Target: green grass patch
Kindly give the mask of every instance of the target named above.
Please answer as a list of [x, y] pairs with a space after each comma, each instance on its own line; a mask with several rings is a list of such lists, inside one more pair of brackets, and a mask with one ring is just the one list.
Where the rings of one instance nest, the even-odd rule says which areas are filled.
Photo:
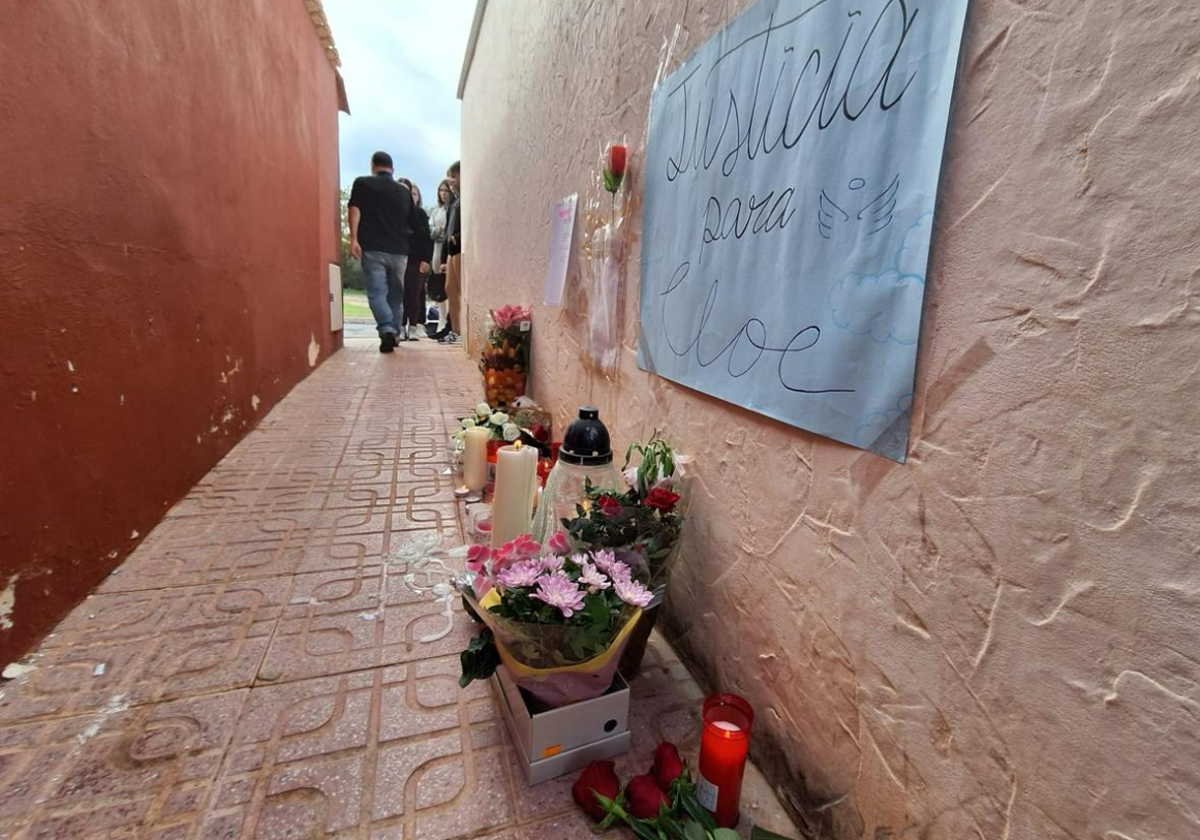
[[343, 289], [343, 316], [346, 318], [371, 318], [372, 314], [365, 293], [355, 290]]

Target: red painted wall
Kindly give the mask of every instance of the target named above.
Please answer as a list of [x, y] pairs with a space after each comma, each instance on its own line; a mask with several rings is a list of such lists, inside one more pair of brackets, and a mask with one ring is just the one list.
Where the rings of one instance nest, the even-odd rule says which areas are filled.
[[0, 82], [0, 663], [19, 657], [117, 565], [168, 509], [283, 396], [341, 343], [329, 330], [327, 264], [337, 261], [337, 105], [335, 77], [302, 0], [238, 0], [234, 2], [41, 0], [11, 4], [5, 13]]

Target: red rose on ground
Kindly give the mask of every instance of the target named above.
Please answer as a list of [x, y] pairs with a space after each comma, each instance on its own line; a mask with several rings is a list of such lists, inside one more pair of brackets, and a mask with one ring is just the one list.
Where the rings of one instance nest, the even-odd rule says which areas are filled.
[[609, 799], [615, 800], [620, 790], [620, 781], [615, 771], [614, 761], [594, 761], [584, 769], [572, 788], [572, 795], [576, 803], [595, 820], [602, 820], [606, 815], [606, 811], [594, 796], [595, 792]]
[[651, 490], [646, 496], [644, 500], [644, 504], [649, 507], [659, 510], [663, 514], [670, 513], [675, 507], [682, 496], [665, 488], [660, 487]]
[[662, 742], [655, 748], [654, 755], [653, 772], [661, 789], [667, 790], [673, 781], [683, 774], [684, 763], [675, 745], [668, 742]]
[[626, 792], [629, 802], [629, 810], [632, 815], [641, 819], [653, 819], [657, 817], [661, 807], [670, 805], [669, 799], [659, 786], [655, 776], [646, 774], [633, 777], [626, 788]]
[[622, 512], [622, 504], [615, 497], [607, 496], [601, 496], [598, 500], [598, 506], [603, 514], [611, 519], [618, 518]]

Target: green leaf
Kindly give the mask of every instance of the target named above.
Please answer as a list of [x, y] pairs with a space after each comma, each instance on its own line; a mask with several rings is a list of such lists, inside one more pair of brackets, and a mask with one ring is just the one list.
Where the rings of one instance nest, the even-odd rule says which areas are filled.
[[750, 836], [751, 840], [791, 840], [791, 839], [762, 828], [756, 825], [752, 827]]
[[736, 831], [726, 828], [717, 828], [712, 831], [712, 839], [715, 840], [741, 840], [740, 839]]
[[459, 681], [460, 687], [466, 688], [472, 681], [490, 678], [500, 663], [499, 655], [494, 643], [494, 639], [490, 630], [485, 628], [479, 635], [473, 638], [466, 649], [462, 651], [460, 655], [461, 675]]
[[695, 821], [689, 821], [685, 827], [685, 835], [688, 840], [707, 840], [706, 832], [701, 824]]

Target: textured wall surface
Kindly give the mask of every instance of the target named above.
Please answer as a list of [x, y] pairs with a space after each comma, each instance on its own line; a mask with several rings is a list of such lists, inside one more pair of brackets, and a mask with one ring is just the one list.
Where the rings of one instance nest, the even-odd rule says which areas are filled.
[[[662, 427], [699, 460], [686, 564], [672, 583], [669, 624], [685, 652], [717, 686], [747, 695], [760, 712], [755, 747], [791, 803], [828, 837], [903, 840], [1183, 840], [1200, 836], [1200, 551], [1197, 262], [1200, 117], [1200, 6], [1157, 0], [1131, 5], [1104, 0], [978, 0], [972, 4], [939, 208], [918, 373], [909, 463], [904, 466], [806, 434], [650, 376], [636, 369], [638, 246], [625, 266], [620, 373], [606, 380], [580, 361], [583, 321], [570, 313], [535, 309], [535, 390], [562, 423], [579, 403], [597, 403], [622, 444]], [[675, 64], [747, 4], [714, 0], [570, 3], [547, 0], [491, 0], [464, 96], [464, 182], [467, 268], [475, 330], [489, 305], [541, 301], [551, 202], [586, 185], [603, 140], [629, 135], [635, 196], [650, 91], [664, 40], [681, 24]]]
[[0, 62], [0, 412], [0, 662], [18, 656], [107, 574], [157, 521], [255, 422], [341, 340], [329, 331], [327, 263], [337, 261], [337, 106], [335, 76], [304, 3], [294, 0], [208, 3], [41, 1], [7, 5]]

